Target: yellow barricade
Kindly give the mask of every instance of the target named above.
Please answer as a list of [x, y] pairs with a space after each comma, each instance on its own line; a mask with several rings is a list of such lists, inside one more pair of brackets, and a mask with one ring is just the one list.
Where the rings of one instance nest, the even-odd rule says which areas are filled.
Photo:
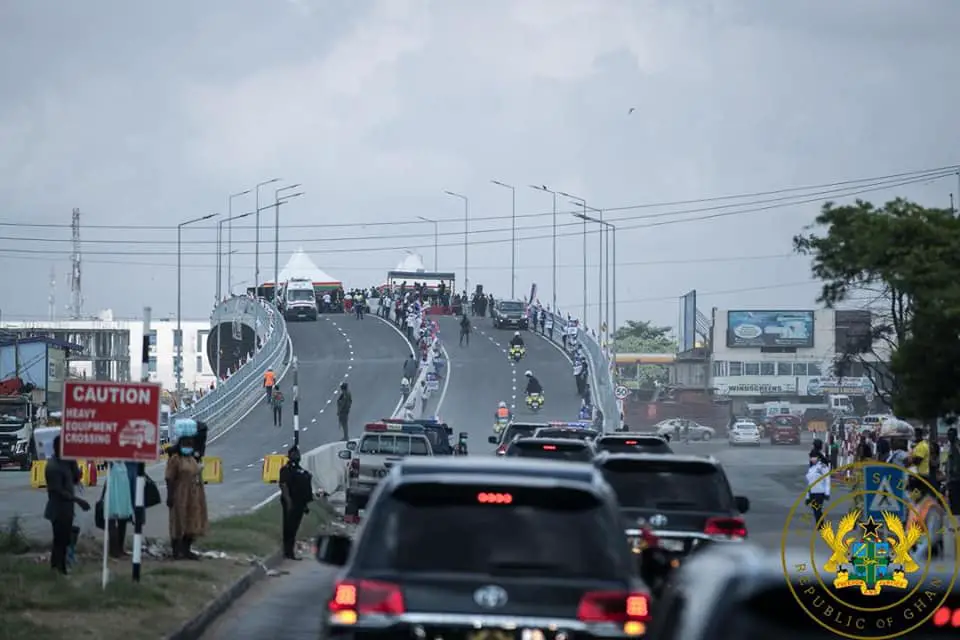
[[[98, 480], [97, 465], [83, 460], [78, 460], [78, 464], [81, 472], [81, 484], [88, 487], [97, 486]], [[34, 460], [31, 466], [31, 487], [35, 489], [42, 489], [46, 488], [45, 477], [46, 460]]]
[[202, 475], [204, 484], [219, 484], [223, 482], [223, 473], [222, 462], [219, 457], [212, 457], [208, 456], [203, 458], [203, 466]]
[[265, 455], [263, 462], [262, 475], [263, 482], [267, 484], [274, 484], [278, 483], [281, 468], [287, 463], [287, 456], [280, 454]]
[[45, 474], [46, 460], [33, 460], [31, 467], [31, 487], [35, 489], [40, 489], [45, 488]]

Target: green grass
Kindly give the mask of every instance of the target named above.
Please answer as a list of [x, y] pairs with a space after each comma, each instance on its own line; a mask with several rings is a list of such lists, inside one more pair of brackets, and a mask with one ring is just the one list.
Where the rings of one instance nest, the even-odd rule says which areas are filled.
[[[111, 579], [106, 590], [101, 589], [100, 572], [101, 562], [99, 541], [84, 538], [78, 546], [79, 564], [70, 576], [62, 576], [51, 571], [46, 553], [48, 546], [31, 540], [25, 535], [17, 519], [12, 519], [0, 533], [0, 640], [54, 640], [68, 637], [72, 640], [118, 640], [163, 638], [197, 613], [211, 600], [251, 569], [251, 557], [264, 558], [279, 550], [281, 537], [281, 509], [274, 503], [254, 513], [230, 517], [210, 523], [208, 535], [196, 542], [197, 549], [225, 551], [232, 559], [205, 559], [198, 562], [144, 559], [142, 578], [138, 585], [132, 582], [130, 560], [110, 561]], [[300, 538], [307, 539], [330, 518], [328, 512], [319, 508], [305, 516]]]

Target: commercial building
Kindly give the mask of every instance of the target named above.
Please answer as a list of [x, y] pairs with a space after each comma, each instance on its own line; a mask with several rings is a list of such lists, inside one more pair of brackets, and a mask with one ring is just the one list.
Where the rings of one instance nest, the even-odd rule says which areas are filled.
[[[79, 350], [70, 350], [66, 357], [67, 377], [122, 381], [137, 380], [142, 378], [141, 348], [143, 336], [143, 320], [127, 319], [117, 320], [107, 311], [101, 319], [42, 322], [4, 321], [2, 328], [5, 342], [40, 336], [79, 346]], [[181, 325], [183, 336], [183, 362], [182, 383], [187, 390], [207, 389], [215, 379], [207, 354], [207, 339], [210, 332], [210, 322], [206, 320], [182, 320]], [[150, 335], [149, 373], [151, 381], [160, 383], [165, 390], [174, 391], [176, 383], [176, 333], [177, 323], [175, 319], [152, 320]]]
[[836, 364], [842, 355], [863, 350], [870, 346], [871, 312], [861, 310], [847, 311], [829, 309], [807, 310], [727, 310], [713, 309], [711, 367], [712, 385], [717, 395], [750, 402], [773, 400], [794, 401], [804, 404], [824, 403], [827, 395], [842, 394], [872, 402], [875, 389], [860, 358], [845, 364], [844, 377], [838, 379]]

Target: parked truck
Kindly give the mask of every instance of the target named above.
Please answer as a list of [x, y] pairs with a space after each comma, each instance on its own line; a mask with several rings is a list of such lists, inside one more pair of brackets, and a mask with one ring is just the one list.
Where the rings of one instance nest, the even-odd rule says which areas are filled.
[[15, 464], [21, 471], [29, 471], [36, 453], [35, 445], [33, 441], [34, 419], [35, 415], [33, 404], [28, 394], [14, 394], [12, 395], [0, 395], [0, 468], [6, 465]]

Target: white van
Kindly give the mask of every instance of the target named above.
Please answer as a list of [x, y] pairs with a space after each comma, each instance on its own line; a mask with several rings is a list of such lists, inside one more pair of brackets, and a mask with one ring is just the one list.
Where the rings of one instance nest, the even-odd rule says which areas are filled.
[[286, 320], [297, 320], [304, 319], [317, 321], [319, 314], [315, 291], [312, 281], [305, 279], [292, 279], [285, 284], [283, 292], [283, 312]]

